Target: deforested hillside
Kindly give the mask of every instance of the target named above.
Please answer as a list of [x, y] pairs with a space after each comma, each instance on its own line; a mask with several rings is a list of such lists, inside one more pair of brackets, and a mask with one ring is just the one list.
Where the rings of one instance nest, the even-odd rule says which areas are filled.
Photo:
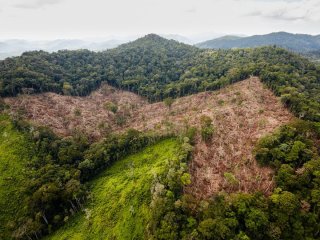
[[[199, 198], [207, 197], [222, 190], [231, 191], [253, 192], [258, 189], [267, 194], [273, 190], [273, 175], [270, 168], [260, 168], [255, 161], [252, 152], [256, 142], [262, 136], [289, 122], [294, 117], [282, 105], [278, 99], [262, 84], [258, 78], [251, 78], [217, 91], [210, 91], [180, 98], [173, 101], [171, 105], [167, 105], [163, 102], [151, 104], [134, 94], [124, 91], [120, 91], [105, 85], [100, 89], [87, 97], [77, 97], [63, 96], [51, 93], [36, 95], [29, 95], [5, 99], [6, 103], [10, 105], [12, 114], [21, 112], [22, 116], [37, 125], [51, 127], [54, 132], [63, 136], [71, 136], [76, 132], [84, 132], [92, 139], [99, 139], [109, 135], [113, 132], [121, 132], [131, 128], [142, 131], [151, 131], [161, 133], [174, 133], [178, 134], [188, 127], [201, 128], [201, 116], [207, 116], [212, 119], [214, 128], [213, 138], [208, 142], [203, 141], [200, 137], [196, 140], [194, 157], [190, 165], [192, 176], [192, 184], [187, 190]], [[223, 174], [232, 173], [240, 182], [236, 187], [228, 185]]]
[[85, 97], [66, 96], [53, 93], [49, 93], [29, 95], [22, 95], [18, 97], [5, 98], [5, 102], [10, 105], [13, 115], [20, 115], [38, 125], [47, 126], [53, 129], [55, 133], [64, 137], [73, 135], [76, 131], [80, 131], [84, 133], [92, 139], [96, 140], [102, 138], [105, 134], [110, 133], [112, 130], [122, 128], [130, 119], [136, 110], [149, 103], [146, 100], [135, 94], [127, 91], [118, 90], [108, 85], [104, 84], [100, 89]]

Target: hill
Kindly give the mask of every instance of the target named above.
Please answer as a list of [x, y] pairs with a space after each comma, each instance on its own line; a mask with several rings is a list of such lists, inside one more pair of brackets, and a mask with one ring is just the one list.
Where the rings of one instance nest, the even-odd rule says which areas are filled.
[[283, 32], [277, 32], [264, 35], [256, 35], [248, 37], [237, 38], [224, 37], [211, 40], [199, 43], [195, 46], [202, 48], [224, 49], [239, 48], [250, 48], [264, 46], [271, 46], [276, 45], [293, 51], [302, 53], [319, 50], [320, 46], [319, 36], [315, 36], [304, 34], [294, 34]]
[[[0, 62], [1, 82], [0, 96], [14, 96], [19, 93], [26, 92], [33, 93], [49, 91], [67, 95], [87, 95], [93, 90], [97, 89], [100, 85], [102, 81], [106, 81], [112, 85], [141, 93], [141, 95], [146, 95], [150, 96], [155, 93], [158, 84], [165, 85], [169, 82], [179, 80], [179, 78], [186, 68], [190, 59], [194, 57], [199, 50], [197, 48], [171, 40], [160, 37], [154, 34], [150, 34], [146, 36], [130, 43], [121, 45], [117, 48], [102, 52], [97, 53], [86, 50], [70, 51], [61, 51], [51, 54], [42, 51], [25, 53], [20, 57], [10, 58]], [[14, 78], [17, 78], [21, 84], [9, 80]], [[153, 84], [146, 89], [147, 85], [153, 82]]]

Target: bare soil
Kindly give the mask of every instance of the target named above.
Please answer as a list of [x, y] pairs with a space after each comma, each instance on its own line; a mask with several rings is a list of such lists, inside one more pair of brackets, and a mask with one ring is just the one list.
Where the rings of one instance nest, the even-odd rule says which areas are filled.
[[[238, 191], [247, 192], [261, 191], [268, 195], [273, 187], [273, 173], [270, 168], [260, 167], [255, 160], [252, 152], [257, 141], [260, 137], [273, 131], [280, 126], [287, 123], [293, 119], [292, 114], [284, 108], [277, 97], [260, 82], [258, 78], [251, 78], [232, 85], [218, 91], [201, 93], [176, 99], [170, 108], [166, 106], [162, 102], [150, 104], [142, 98], [132, 93], [118, 90], [106, 85], [102, 86], [99, 90], [86, 97], [77, 97], [63, 96], [52, 93], [48, 93], [36, 95], [27, 95], [5, 99], [6, 103], [10, 105], [13, 112], [20, 112], [25, 117], [36, 124], [49, 126], [53, 131], [62, 136], [69, 136], [75, 131], [82, 131], [93, 139], [98, 139], [112, 132], [118, 132], [133, 128], [144, 131], [148, 130], [178, 132], [188, 125], [199, 127], [201, 115], [206, 115], [212, 118], [215, 131], [212, 141], [205, 143], [197, 136], [193, 160], [190, 164], [190, 172], [192, 176], [192, 184], [184, 190], [194, 195], [198, 198], [207, 198], [220, 191], [234, 192]], [[106, 105], [111, 102], [118, 106], [117, 112], [113, 113]]]

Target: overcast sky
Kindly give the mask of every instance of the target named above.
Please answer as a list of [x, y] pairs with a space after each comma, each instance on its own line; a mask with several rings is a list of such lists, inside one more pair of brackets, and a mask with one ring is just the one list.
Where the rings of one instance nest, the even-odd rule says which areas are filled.
[[149, 33], [168, 34], [180, 34], [186, 36], [211, 33], [226, 34], [262, 34], [277, 31], [285, 31], [297, 33], [320, 34], [320, 0], [0, 0], [0, 39], [15, 38], [36, 39], [79, 38], [101, 38], [113, 36], [142, 35]]

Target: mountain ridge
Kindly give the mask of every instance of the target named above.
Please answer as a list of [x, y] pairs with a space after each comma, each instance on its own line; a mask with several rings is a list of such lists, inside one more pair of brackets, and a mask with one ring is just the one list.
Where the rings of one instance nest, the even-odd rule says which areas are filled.
[[270, 46], [275, 45], [289, 49], [298, 52], [306, 52], [310, 51], [319, 50], [320, 46], [319, 35], [298, 34], [294, 34], [286, 32], [274, 32], [269, 34], [261, 35], [256, 35], [234, 39], [227, 39], [223, 37], [221, 38], [209, 40], [201, 43], [196, 44], [197, 47], [204, 48], [222, 49], [237, 48], [246, 48], [264, 46]]

